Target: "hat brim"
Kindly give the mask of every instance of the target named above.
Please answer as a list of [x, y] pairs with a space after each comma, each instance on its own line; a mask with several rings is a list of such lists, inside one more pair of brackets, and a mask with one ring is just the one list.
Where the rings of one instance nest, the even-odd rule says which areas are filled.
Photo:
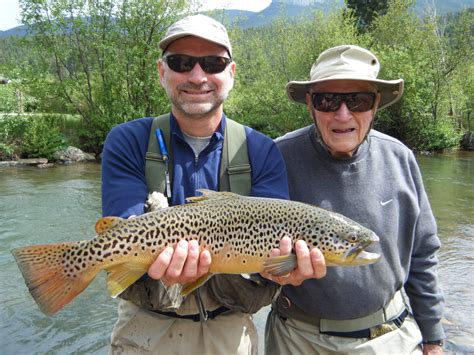
[[404, 84], [403, 79], [394, 80], [368, 79], [365, 77], [347, 77], [347, 76], [338, 78], [333, 76], [334, 77], [308, 81], [290, 81], [286, 86], [286, 91], [289, 99], [298, 103], [306, 104], [306, 95], [313, 84], [329, 81], [348, 80], [364, 81], [374, 83], [377, 87], [381, 95], [381, 99], [378, 108], [378, 110], [391, 105], [399, 100], [403, 94]]
[[181, 32], [174, 35], [167, 37], [166, 38], [159, 42], [159, 46], [162, 51], [164, 52], [171, 43], [181, 38], [189, 36], [197, 37], [221, 46], [226, 49], [230, 56], [232, 56], [231, 50], [227, 45], [212, 38], [204, 36], [198, 35], [191, 31], [189, 32]]

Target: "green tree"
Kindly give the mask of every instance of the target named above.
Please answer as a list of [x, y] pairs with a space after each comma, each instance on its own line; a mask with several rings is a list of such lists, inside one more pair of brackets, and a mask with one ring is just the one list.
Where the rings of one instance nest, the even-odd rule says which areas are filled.
[[24, 71], [30, 89], [43, 91], [43, 99], [49, 96], [59, 102], [69, 111], [74, 111], [82, 116], [85, 128], [83, 132], [84, 141], [83, 148], [98, 152], [107, 133], [113, 125], [137, 117], [151, 115], [164, 110], [167, 104], [159, 84], [155, 63], [160, 54], [158, 43], [169, 26], [178, 16], [182, 16], [189, 2], [184, 0], [133, 0], [83, 1], [69, 0], [53, 1], [31, 0], [20, 0], [23, 22], [33, 28], [33, 34], [30, 38], [29, 46], [40, 60]]
[[379, 118], [376, 122], [376, 127], [400, 139], [412, 147], [421, 150], [438, 150], [457, 145], [460, 133], [456, 131], [456, 125], [450, 110], [450, 78], [456, 66], [449, 58], [445, 37], [439, 33], [436, 20], [429, 18], [421, 19], [415, 16], [411, 10], [414, 1], [408, 0], [391, 0], [387, 14], [375, 20], [372, 32], [374, 47], [382, 63], [381, 77], [393, 78], [402, 77], [405, 81], [405, 90], [402, 100], [397, 104], [380, 112]]
[[349, 12], [339, 10], [328, 14], [318, 11], [296, 21], [280, 18], [269, 25], [261, 28], [244, 30], [234, 29], [231, 33], [232, 40], [235, 45], [234, 57], [237, 63], [236, 85], [225, 107], [226, 111], [231, 117], [262, 131], [273, 137], [281, 135], [287, 132], [310, 124], [311, 120], [304, 105], [299, 105], [289, 101], [285, 91], [285, 86], [289, 80], [307, 80], [311, 66], [321, 51], [329, 47], [345, 43], [351, 43], [363, 45], [367, 42], [366, 36], [358, 34], [355, 17]]
[[[376, 128], [394, 136], [418, 150], [439, 150], [456, 145], [460, 131], [470, 129], [474, 98], [473, 73], [473, 11], [469, 9], [454, 15], [417, 17], [413, 11], [414, 0], [392, 0], [380, 2], [388, 6], [383, 10], [373, 9], [370, 25], [360, 32], [358, 8], [334, 9], [329, 13], [315, 11], [297, 19], [280, 18], [268, 26], [243, 30], [229, 26], [237, 69], [235, 87], [225, 105], [225, 111], [229, 116], [275, 137], [308, 124], [311, 120], [304, 106], [289, 102], [284, 87], [289, 80], [307, 80], [310, 68], [321, 51], [339, 44], [357, 44], [375, 51], [382, 64], [380, 78], [405, 78], [405, 91], [401, 102], [379, 112], [375, 124]], [[158, 43], [169, 24], [190, 11], [194, 1], [176, 0], [116, 0], [100, 1], [68, 0], [22, 0], [24, 22], [32, 26], [33, 38], [0, 40], [0, 73], [13, 80], [13, 84], [5, 93], [0, 108], [4, 110], [81, 114], [83, 124], [74, 124], [74, 129], [82, 131], [83, 148], [98, 152], [106, 134], [114, 124], [142, 116], [159, 114], [169, 110], [169, 102], [159, 83], [155, 63], [160, 54]], [[218, 20], [226, 22], [222, 12], [217, 12]], [[21, 101], [16, 100], [15, 93], [20, 93]], [[37, 129], [43, 135], [45, 129]], [[75, 114], [71, 121], [77, 122]]]
[[357, 23], [359, 30], [367, 30], [372, 24], [375, 19], [379, 16], [385, 15], [388, 9], [388, 4], [387, 0], [346, 0], [346, 6], [354, 11], [357, 18], [358, 19]]

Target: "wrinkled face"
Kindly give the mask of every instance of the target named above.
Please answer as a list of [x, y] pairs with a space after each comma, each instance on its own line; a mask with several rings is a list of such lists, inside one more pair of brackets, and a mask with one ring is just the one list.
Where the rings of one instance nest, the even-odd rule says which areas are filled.
[[[230, 63], [223, 72], [214, 74], [205, 73], [199, 64], [196, 64], [191, 71], [181, 73], [171, 70], [167, 63], [160, 59], [157, 63], [161, 83], [172, 103], [173, 109], [173, 113], [176, 115], [199, 118], [222, 112], [222, 105], [233, 85], [235, 66], [234, 62]], [[167, 49], [165, 54], [184, 54], [197, 57], [208, 56], [216, 56], [229, 57], [229, 55], [224, 47], [196, 37], [189, 36], [178, 39], [171, 43]]]
[[365, 251], [366, 248], [373, 243], [379, 241], [379, 237], [372, 231], [337, 213], [329, 212], [330, 218], [323, 223], [320, 221], [314, 225], [312, 232], [313, 236], [309, 239], [318, 241], [316, 245], [324, 255], [327, 266], [349, 266], [366, 265], [374, 263], [379, 260], [380, 256], [379, 254]]
[[368, 82], [348, 80], [337, 80], [321, 83], [317, 83], [312, 86], [306, 97], [307, 108], [312, 115], [314, 121], [320, 133], [321, 138], [333, 156], [337, 158], [348, 158], [352, 156], [358, 147], [364, 140], [370, 128], [380, 97], [377, 93], [374, 108], [363, 112], [351, 112], [344, 101], [336, 112], [325, 112], [319, 111], [313, 107], [311, 96], [314, 93], [332, 93], [377, 92], [376, 88]]

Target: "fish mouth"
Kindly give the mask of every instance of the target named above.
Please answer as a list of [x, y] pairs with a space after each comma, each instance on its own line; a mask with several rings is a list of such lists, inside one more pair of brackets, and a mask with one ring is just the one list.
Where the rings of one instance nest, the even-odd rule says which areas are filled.
[[380, 259], [380, 254], [376, 253], [369, 252], [362, 250], [356, 255], [356, 256], [354, 260], [355, 261], [354, 265], [365, 265], [372, 264], [376, 262]]
[[372, 233], [366, 242], [356, 247], [351, 248], [344, 256], [344, 261], [349, 265], [366, 265], [371, 264], [377, 262], [380, 258], [380, 254], [366, 251], [365, 250], [369, 245], [380, 240], [378, 236], [374, 233]]

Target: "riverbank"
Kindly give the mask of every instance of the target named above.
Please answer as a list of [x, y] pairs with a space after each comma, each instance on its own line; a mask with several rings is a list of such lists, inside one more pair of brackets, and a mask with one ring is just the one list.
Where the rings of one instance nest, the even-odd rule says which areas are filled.
[[54, 165], [53, 163], [49, 163], [48, 159], [44, 158], [32, 158], [30, 159], [21, 159], [10, 161], [0, 161], [0, 168], [15, 167], [20, 167], [35, 166], [39, 168], [49, 167]]
[[69, 147], [56, 151], [53, 155], [53, 159], [49, 160], [46, 158], [32, 158], [12, 160], [4, 161], [0, 161], [0, 168], [17, 167], [27, 167], [48, 168], [57, 165], [64, 165], [87, 162], [97, 162], [96, 157], [92, 154], [84, 152], [78, 148], [70, 146]]

